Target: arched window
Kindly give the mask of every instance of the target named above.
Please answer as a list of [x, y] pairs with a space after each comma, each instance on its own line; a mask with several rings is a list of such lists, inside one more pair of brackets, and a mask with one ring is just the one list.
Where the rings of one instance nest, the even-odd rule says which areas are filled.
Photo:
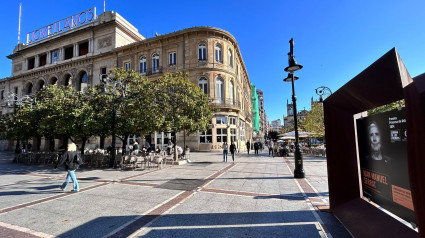
[[146, 74], [146, 56], [142, 56], [141, 58], [140, 56], [140, 72], [142, 75]]
[[216, 81], [216, 101], [220, 103], [223, 102], [224, 98], [224, 92], [223, 87], [224, 89], [224, 83], [223, 79], [219, 78], [217, 78]]
[[201, 61], [206, 61], [207, 58], [206, 53], [206, 44], [202, 43], [198, 45], [198, 60]]
[[229, 66], [232, 67], [233, 67], [233, 57], [232, 50], [229, 49], [228, 52], [228, 58]]
[[65, 76], [64, 85], [64, 86], [68, 86], [72, 85], [72, 84], [71, 80], [72, 82], [71, 75], [70, 76], [69, 74]]
[[158, 73], [159, 71], [159, 54], [156, 53], [152, 55], [152, 73]]
[[208, 95], [208, 80], [204, 77], [203, 77], [199, 79], [199, 83], [198, 83], [202, 91], [207, 95]]
[[26, 95], [31, 95], [33, 90], [33, 84], [31, 83], [30, 82], [27, 86]]
[[57, 79], [58, 78], [55, 77], [51, 78], [50, 83], [51, 85], [55, 85], [57, 83]]
[[232, 104], [233, 106], [234, 100], [234, 86], [233, 81], [230, 81], [229, 90], [229, 94], [230, 104]]
[[86, 72], [82, 72], [79, 77], [79, 81], [78, 81], [79, 83], [77, 87], [77, 91], [82, 91], [87, 88], [87, 84], [88, 80], [87, 81], [87, 76]]
[[44, 81], [43, 80], [39, 80], [37, 83], [37, 88], [35, 89], [39, 90], [42, 90], [44, 87]]
[[216, 60], [217, 62], [221, 62], [221, 63], [223, 62], [222, 57], [222, 49], [221, 45], [217, 44], [216, 43], [215, 50], [215, 54]]

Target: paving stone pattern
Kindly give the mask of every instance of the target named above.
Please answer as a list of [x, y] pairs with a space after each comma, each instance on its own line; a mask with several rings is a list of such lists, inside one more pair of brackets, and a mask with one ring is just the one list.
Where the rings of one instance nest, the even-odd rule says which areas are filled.
[[63, 169], [54, 170], [50, 165], [28, 165], [12, 163], [14, 154], [0, 151], [0, 237], [246, 237], [352, 237], [332, 214], [317, 208], [329, 206], [326, 164], [326, 158], [304, 156], [305, 179], [293, 179], [293, 157], [270, 157], [265, 152], [258, 155], [236, 154], [235, 163], [222, 161], [222, 154], [215, 152], [191, 152], [191, 162], [183, 165], [167, 165], [161, 169], [154, 168], [129, 170], [82, 168], [76, 171], [81, 190], [77, 193], [71, 192], [72, 182], [64, 192], [58, 188], [67, 176]]

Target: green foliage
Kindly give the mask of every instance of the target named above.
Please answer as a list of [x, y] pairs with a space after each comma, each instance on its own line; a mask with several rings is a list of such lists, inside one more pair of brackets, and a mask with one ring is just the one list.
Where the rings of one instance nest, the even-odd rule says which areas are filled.
[[183, 73], [178, 73], [174, 74], [165, 74], [155, 81], [155, 99], [164, 118], [164, 119], [158, 129], [160, 131], [176, 132], [186, 130], [189, 134], [198, 131], [205, 131], [210, 125], [212, 117], [212, 110], [210, 109], [208, 96], [202, 92], [198, 85], [196, 85], [190, 82], [187, 75]]
[[[117, 114], [116, 115], [116, 133], [123, 136], [123, 140], [129, 136], [135, 134], [146, 134], [154, 132], [159, 127], [163, 120], [164, 116], [160, 113], [159, 106], [156, 102], [155, 97], [155, 84], [137, 72], [129, 69], [120, 68], [116, 68], [109, 73], [109, 78], [116, 82], [122, 81], [117, 85], [126, 85], [116, 89], [115, 102]], [[106, 100], [111, 102], [106, 114], [109, 119], [112, 115], [112, 106], [113, 95], [108, 95]], [[114, 90], [109, 89], [110, 92]]]
[[197, 85], [190, 82], [185, 74], [181, 73], [173, 74], [165, 74], [157, 80], [153, 82], [143, 77], [136, 71], [117, 68], [110, 72], [109, 76], [111, 83], [106, 86], [102, 84], [91, 87], [83, 92], [77, 91], [71, 87], [65, 86], [50, 85], [37, 92], [34, 105], [25, 105], [14, 113], [3, 116], [0, 125], [0, 136], [12, 139], [24, 139], [43, 136], [50, 139], [64, 137], [69, 138], [75, 142], [82, 141], [84, 147], [85, 141], [92, 136], [107, 136], [112, 134], [112, 125], [115, 111], [115, 129], [116, 135], [120, 135], [123, 141], [131, 135], [136, 134], [147, 134], [157, 131], [179, 132], [184, 130], [190, 133], [198, 131], [205, 131], [210, 124], [212, 116], [208, 98]]
[[311, 109], [307, 114], [304, 120], [300, 121], [300, 130], [308, 132], [311, 132], [316, 133], [311, 137], [324, 137], [325, 133], [324, 120], [324, 115], [323, 108], [322, 104], [317, 103], [313, 103]]
[[397, 101], [389, 104], [378, 107], [368, 111], [368, 115], [372, 115], [381, 113], [405, 107], [405, 103], [404, 99]]
[[268, 139], [277, 140], [278, 139], [278, 135], [279, 133], [275, 131], [270, 131], [268, 134]]
[[292, 125], [291, 125], [287, 127], [282, 129], [280, 133], [283, 133], [281, 134], [285, 133], [290, 132], [295, 130], [294, 125], [293, 123]]

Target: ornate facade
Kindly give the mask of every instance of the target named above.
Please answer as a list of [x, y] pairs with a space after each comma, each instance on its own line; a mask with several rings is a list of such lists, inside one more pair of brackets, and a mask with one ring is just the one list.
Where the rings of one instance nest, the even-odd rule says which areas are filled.
[[[150, 79], [155, 79], [164, 73], [181, 71], [189, 74], [190, 81], [200, 86], [203, 91], [208, 95], [211, 101], [210, 105], [217, 109], [212, 120], [210, 129], [197, 135], [191, 135], [184, 138], [186, 144], [193, 150], [218, 150], [224, 141], [230, 142], [235, 141], [241, 150], [245, 149], [245, 141], [252, 138], [252, 123], [251, 86], [238, 44], [233, 36], [224, 30], [212, 27], [194, 27], [146, 39], [128, 22], [117, 13], [111, 12], [105, 12], [98, 16], [93, 22], [43, 40], [30, 44], [18, 44], [8, 58], [12, 60], [12, 73], [11, 77], [0, 80], [1, 104], [6, 105], [6, 92], [14, 92], [20, 97], [31, 94], [49, 84], [72, 85], [77, 91], [100, 83], [100, 77], [115, 67], [121, 67], [130, 68], [141, 73]], [[151, 136], [151, 144], [163, 144], [164, 134], [157, 133]], [[99, 138], [90, 138], [88, 147], [96, 148], [99, 144]], [[7, 143], [3, 142], [2, 149], [9, 149], [13, 147], [11, 142]], [[177, 134], [177, 143], [183, 145], [183, 134]], [[2, 113], [7, 113], [14, 109], [4, 107]], [[42, 150], [45, 146], [45, 141], [37, 142]], [[106, 140], [106, 147], [110, 140]]]

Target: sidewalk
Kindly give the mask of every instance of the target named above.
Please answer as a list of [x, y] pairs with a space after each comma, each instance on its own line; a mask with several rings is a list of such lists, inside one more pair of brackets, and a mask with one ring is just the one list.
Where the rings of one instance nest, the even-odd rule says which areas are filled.
[[326, 208], [329, 203], [327, 183], [326, 158], [304, 156], [304, 168], [306, 172], [306, 179], [293, 179], [293, 158], [270, 157], [265, 152], [258, 155], [237, 154], [235, 164], [229, 155], [228, 163], [222, 162], [222, 153], [191, 152], [190, 163], [177, 166], [168, 165], [162, 169], [133, 170], [124, 171], [109, 169], [83, 169], [76, 171], [81, 190], [77, 193], [70, 193], [72, 183], [64, 193], [58, 187], [65, 179], [66, 173], [63, 169], [55, 170], [48, 166], [36, 166], [11, 163], [13, 154], [0, 153], [0, 233], [2, 237], [176, 237], [351, 237], [333, 215], [320, 208]]

